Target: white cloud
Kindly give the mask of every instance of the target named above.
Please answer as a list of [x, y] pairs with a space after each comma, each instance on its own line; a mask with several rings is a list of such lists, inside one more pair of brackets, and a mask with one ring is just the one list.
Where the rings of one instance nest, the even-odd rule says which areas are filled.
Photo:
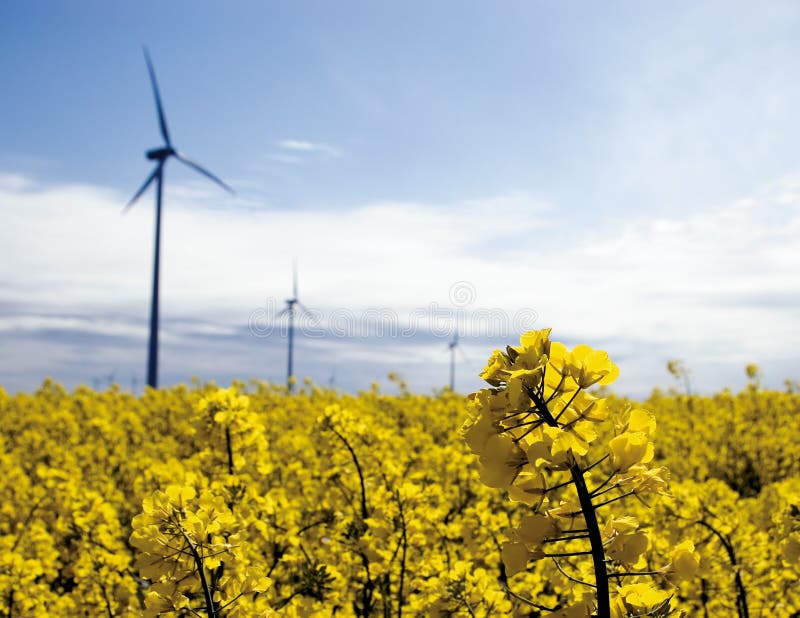
[[280, 149], [301, 153], [312, 153], [321, 154], [330, 157], [341, 157], [342, 153], [340, 149], [325, 143], [294, 139], [285, 139], [278, 142], [277, 145]]
[[[732, 204], [680, 217], [640, 218], [610, 222], [602, 229], [576, 229], [553, 207], [522, 193], [450, 204], [379, 202], [339, 211], [294, 211], [238, 208], [223, 193], [166, 186], [162, 235], [162, 316], [198, 322], [171, 325], [167, 337], [188, 342], [195, 331], [229, 336], [271, 298], [278, 308], [291, 290], [291, 258], [299, 257], [300, 296], [306, 305], [319, 310], [389, 308], [406, 317], [417, 308], [451, 307], [450, 288], [456, 281], [469, 281], [477, 295], [468, 310], [493, 309], [512, 313], [526, 307], [536, 309], [542, 326], [554, 326], [554, 337], [600, 345], [622, 358], [624, 390], [642, 391], [655, 382], [666, 380], [663, 366], [668, 357], [684, 358], [695, 370], [696, 379], [712, 388], [739, 374], [745, 362], [786, 363], [797, 360], [800, 253], [795, 249], [800, 230], [800, 199], [797, 178], [788, 178]], [[0, 278], [5, 301], [26, 309], [6, 310], [0, 334], [41, 327], [42, 314], [65, 320], [61, 328], [140, 335], [149, 307], [152, 263], [153, 209], [149, 193], [124, 217], [119, 214], [127, 197], [111, 190], [83, 185], [43, 186], [30, 177], [0, 183], [0, 206], [7, 222], [0, 229]], [[373, 360], [383, 355], [387, 370], [403, 363], [392, 345], [360, 350], [351, 342], [342, 357]], [[79, 315], [141, 315], [140, 325], [120, 323], [82, 319]], [[428, 355], [436, 358], [439, 344], [435, 342]]]
[[32, 185], [31, 179], [26, 176], [20, 174], [6, 173], [0, 173], [0, 190], [19, 191], [24, 190]]

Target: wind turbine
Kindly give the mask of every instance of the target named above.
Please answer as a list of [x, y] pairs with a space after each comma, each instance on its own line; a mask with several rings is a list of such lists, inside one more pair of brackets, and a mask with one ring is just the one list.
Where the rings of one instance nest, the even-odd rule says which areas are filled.
[[466, 362], [469, 363], [463, 350], [460, 346], [458, 333], [455, 332], [451, 341], [447, 344], [450, 351], [450, 379], [449, 386], [451, 391], [454, 391], [455, 379], [455, 353], [457, 348]]
[[233, 190], [219, 178], [175, 149], [171, 141], [162, 105], [155, 73], [148, 51], [144, 47], [144, 53], [156, 104], [161, 135], [165, 142], [163, 146], [151, 149], [146, 152], [146, 158], [156, 162], [156, 167], [122, 211], [126, 213], [154, 181], [156, 185], [156, 213], [154, 262], [147, 372], [147, 385], [157, 389], [158, 375], [158, 341], [159, 319], [159, 281], [160, 259], [160, 237], [162, 202], [162, 189], [165, 163], [172, 156], [211, 180], [225, 190], [232, 194]]
[[277, 316], [288, 315], [288, 351], [287, 374], [287, 387], [290, 394], [293, 389], [293, 352], [294, 330], [294, 319], [297, 311], [296, 306], [304, 313], [308, 313], [306, 307], [300, 302], [298, 297], [297, 272], [297, 266], [296, 259], [293, 263], [293, 288], [292, 297], [286, 300], [286, 307]]
[[95, 391], [99, 392], [102, 384], [105, 382], [107, 388], [109, 388], [114, 384], [117, 370], [115, 369], [110, 372], [110, 373], [93, 378], [93, 386]]

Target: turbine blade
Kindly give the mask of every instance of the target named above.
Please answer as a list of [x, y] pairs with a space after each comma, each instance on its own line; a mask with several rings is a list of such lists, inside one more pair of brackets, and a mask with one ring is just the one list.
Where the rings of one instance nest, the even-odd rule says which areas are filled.
[[155, 73], [147, 48], [144, 46], [144, 53], [153, 90], [158, 114], [161, 133], [166, 143], [166, 145], [171, 147], [171, 142], [168, 131], [157, 82]]
[[301, 310], [304, 313], [311, 315], [311, 311], [304, 305], [301, 302], [297, 301], [296, 304]]
[[466, 354], [461, 346], [457, 346], [457, 348], [462, 358], [467, 364], [468, 366], [472, 367], [472, 363], [468, 356]]
[[187, 165], [191, 167], [217, 184], [226, 191], [235, 196], [235, 191], [228, 185], [219, 178], [198, 164], [179, 152], [175, 152], [175, 157]]
[[146, 190], [149, 186], [156, 178], [160, 171], [161, 167], [161, 163], [159, 163], [153, 171], [148, 177], [140, 188], [123, 209], [123, 214], [127, 212]]
[[298, 283], [297, 278], [298, 280], [297, 273], [297, 260], [295, 257], [293, 260], [293, 296], [296, 300], [298, 297]]

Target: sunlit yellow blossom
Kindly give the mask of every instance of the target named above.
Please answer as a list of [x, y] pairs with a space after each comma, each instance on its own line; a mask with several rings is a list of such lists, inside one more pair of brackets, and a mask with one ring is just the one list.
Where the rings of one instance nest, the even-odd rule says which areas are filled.
[[651, 412], [637, 407], [630, 412], [627, 424], [627, 432], [641, 432], [651, 438], [654, 436], [656, 429], [656, 421], [654, 416]]
[[611, 462], [617, 472], [624, 472], [636, 464], [647, 463], [653, 459], [654, 453], [654, 447], [647, 434], [640, 432], [626, 432], [612, 439], [609, 443], [609, 447], [611, 455]]
[[664, 467], [650, 468], [645, 465], [639, 464], [630, 467], [624, 473], [619, 475], [616, 480], [616, 484], [622, 491], [632, 491], [637, 494], [654, 493], [666, 493], [667, 483], [669, 479], [669, 471]]
[[494, 350], [485, 368], [481, 372], [479, 377], [494, 386], [498, 386], [507, 379], [511, 364], [506, 354], [499, 350]]
[[556, 507], [549, 509], [547, 512], [549, 516], [554, 518], [571, 520], [582, 515], [582, 511], [580, 506], [577, 502], [561, 501], [561, 503]]
[[623, 564], [630, 565], [635, 564], [647, 549], [649, 542], [648, 536], [645, 532], [640, 531], [636, 532], [615, 534], [606, 546], [606, 554], [612, 559]]
[[524, 503], [530, 506], [537, 506], [541, 504], [544, 498], [546, 489], [543, 475], [536, 473], [528, 473], [522, 472], [508, 488], [508, 495], [511, 500]]
[[621, 586], [617, 590], [616, 596], [612, 601], [611, 614], [612, 618], [629, 618], [629, 616], [640, 616], [662, 606], [670, 597], [669, 593], [655, 588], [652, 584], [642, 583], [635, 583]]
[[593, 349], [586, 345], [578, 345], [571, 351], [566, 360], [566, 370], [581, 388], [587, 388], [595, 384], [607, 385], [612, 383], [619, 376], [619, 369], [609, 358], [606, 352]]
[[507, 435], [494, 435], [487, 440], [480, 458], [481, 468], [480, 473], [482, 481], [491, 487], [502, 488], [508, 487], [513, 481], [527, 462], [526, 453]]

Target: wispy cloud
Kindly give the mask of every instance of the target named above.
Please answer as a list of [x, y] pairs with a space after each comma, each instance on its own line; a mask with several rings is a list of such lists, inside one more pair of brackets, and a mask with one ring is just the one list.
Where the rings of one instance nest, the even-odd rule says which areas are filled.
[[342, 150], [326, 143], [295, 139], [285, 139], [280, 141], [276, 144], [280, 149], [298, 153], [315, 154], [322, 155], [328, 157], [337, 158], [342, 156]]

